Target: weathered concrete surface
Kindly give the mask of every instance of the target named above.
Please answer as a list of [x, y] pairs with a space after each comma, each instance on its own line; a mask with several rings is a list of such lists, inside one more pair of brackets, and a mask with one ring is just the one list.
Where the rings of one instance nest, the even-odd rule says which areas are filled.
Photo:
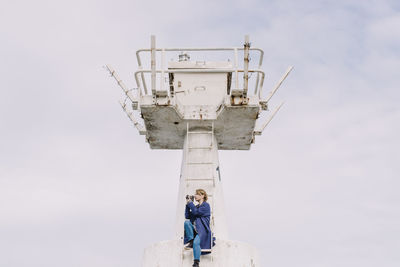
[[[216, 119], [190, 119], [183, 113], [190, 113], [184, 107], [180, 107], [179, 103], [167, 105], [145, 104], [141, 105], [141, 112], [144, 120], [147, 133], [146, 138], [152, 149], [182, 149], [184, 137], [187, 129], [186, 121], [191, 125], [210, 125], [214, 120], [214, 133], [217, 139], [218, 149], [223, 150], [249, 150], [254, 137], [254, 127], [260, 111], [259, 104], [251, 104], [239, 106], [233, 106], [225, 101], [225, 103], [208, 110], [203, 108], [204, 116]], [[193, 113], [198, 114], [197, 110], [201, 108], [193, 107]]]

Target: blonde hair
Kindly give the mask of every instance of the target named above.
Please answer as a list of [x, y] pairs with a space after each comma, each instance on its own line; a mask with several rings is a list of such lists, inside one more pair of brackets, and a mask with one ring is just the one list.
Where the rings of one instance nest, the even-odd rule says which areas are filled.
[[195, 194], [203, 195], [204, 197], [204, 201], [207, 201], [208, 197], [208, 196], [205, 190], [201, 189], [197, 189], [195, 192], [197, 193]]

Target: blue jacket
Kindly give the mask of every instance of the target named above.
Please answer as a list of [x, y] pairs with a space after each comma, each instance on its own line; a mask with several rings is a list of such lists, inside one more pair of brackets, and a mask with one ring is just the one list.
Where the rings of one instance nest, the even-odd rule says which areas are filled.
[[[207, 202], [204, 202], [200, 205], [194, 206], [193, 202], [189, 202], [186, 206], [185, 213], [185, 218], [190, 220], [192, 224], [194, 223], [196, 227], [196, 231], [200, 238], [200, 245], [201, 249], [210, 249], [212, 235], [210, 227], [210, 217], [211, 213], [210, 206]], [[189, 240], [185, 237], [184, 241], [186, 244]]]

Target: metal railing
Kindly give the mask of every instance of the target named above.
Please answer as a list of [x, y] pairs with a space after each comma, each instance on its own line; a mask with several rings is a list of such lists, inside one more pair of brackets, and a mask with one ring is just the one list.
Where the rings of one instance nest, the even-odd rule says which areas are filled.
[[[245, 70], [241, 69], [235, 69], [180, 69], [168, 70], [170, 69], [162, 70], [156, 70], [155, 73], [161, 73], [161, 79], [163, 79], [165, 73], [189, 73], [187, 72], [194, 73], [227, 73], [232, 72], [241, 73], [245, 73]], [[137, 86], [141, 95], [149, 95], [146, 85], [144, 74], [147, 73], [152, 73], [152, 70], [137, 70], [134, 74]], [[253, 69], [249, 69], [247, 73], [257, 73], [257, 79], [254, 91], [254, 95], [258, 95], [260, 97], [264, 82], [265, 74], [262, 70]], [[238, 81], [235, 81], [235, 89], [239, 89]], [[165, 88], [160, 88], [161, 92]], [[238, 75], [236, 75], [236, 80], [238, 79]], [[152, 93], [155, 94], [155, 91], [152, 90]], [[144, 90], [142, 92], [142, 84]], [[140, 74], [141, 78], [138, 77]]]
[[[132, 112], [139, 109], [141, 97], [144, 95], [150, 95], [147, 88], [145, 74], [151, 74], [151, 95], [156, 96], [158, 91], [164, 92], [158, 96], [172, 95], [172, 90], [164, 90], [165, 82], [165, 74], [178, 73], [235, 73], [234, 87], [227, 93], [235, 96], [239, 95], [246, 99], [248, 87], [249, 73], [258, 73], [254, 87], [254, 95], [258, 97], [260, 106], [262, 110], [268, 110], [268, 103], [278, 90], [293, 68], [291, 65], [282, 77], [265, 99], [262, 95], [262, 90], [265, 77], [265, 73], [261, 70], [264, 54], [263, 50], [258, 48], [250, 48], [248, 36], [245, 37], [245, 43], [243, 47], [207, 48], [155, 48], [155, 37], [151, 36], [151, 49], [140, 49], [136, 51], [136, 56], [138, 64], [139, 70], [134, 73], [137, 86], [137, 94], [134, 95], [125, 85], [110, 65], [105, 66], [111, 75], [117, 82], [126, 95], [125, 101], [121, 102], [121, 106], [138, 130], [140, 134], [146, 134], [146, 129], [136, 119]], [[181, 55], [186, 55], [182, 52], [192, 52], [201, 51], [205, 52], [216, 51], [233, 51], [234, 66], [229, 68], [219, 68], [211, 69], [191, 68], [171, 69], [165, 68], [165, 58], [167, 52], [181, 52]], [[260, 126], [256, 126], [253, 133], [260, 135], [282, 106], [283, 101], [272, 113], [269, 119]], [[259, 61], [256, 69], [249, 69], [249, 51], [254, 51], [259, 53]], [[143, 69], [142, 60], [140, 55], [146, 52], [151, 52], [151, 69]], [[243, 51], [244, 56], [243, 69], [239, 69], [238, 51]], [[161, 51], [161, 59], [160, 70], [156, 66], [156, 53]], [[243, 73], [243, 88], [239, 88], [239, 73]], [[157, 74], [161, 75], [159, 90], [156, 90], [156, 82]], [[131, 102], [132, 110], [128, 110], [126, 101], [128, 98]], [[177, 105], [178, 108], [182, 105]]]
[[[159, 90], [164, 90], [164, 84], [163, 80], [166, 73], [177, 73], [181, 72], [202, 73], [235, 73], [234, 89], [243, 89], [247, 95], [246, 81], [245, 80], [243, 88], [239, 88], [239, 73], [244, 73], [244, 80], [248, 79], [247, 73], [257, 73], [254, 89], [254, 95], [258, 95], [260, 97], [265, 77], [265, 73], [261, 70], [264, 54], [263, 50], [259, 48], [241, 47], [206, 48], [200, 48], [196, 47], [192, 48], [155, 48], [155, 42], [152, 37], [152, 49], [140, 49], [136, 51], [136, 56], [139, 70], [135, 72], [134, 76], [141, 95], [149, 95], [149, 92], [145, 76], [145, 73], [151, 73], [151, 94], [156, 95], [156, 75], [161, 74], [160, 86]], [[193, 52], [193, 51], [197, 52], [226, 51], [232, 51], [233, 53], [234, 64], [233, 68], [225, 69], [172, 69], [165, 68], [165, 64], [166, 52]], [[242, 51], [247, 52], [244, 50], [259, 52], [259, 61], [256, 69], [248, 69], [248, 62], [243, 65], [245, 65], [243, 69], [239, 69], [238, 51]], [[151, 54], [151, 69], [144, 69], [143, 67], [141, 55], [147, 52]], [[157, 69], [155, 60], [156, 60], [156, 52], [161, 52], [161, 68]], [[248, 61], [248, 54], [247, 59]]]

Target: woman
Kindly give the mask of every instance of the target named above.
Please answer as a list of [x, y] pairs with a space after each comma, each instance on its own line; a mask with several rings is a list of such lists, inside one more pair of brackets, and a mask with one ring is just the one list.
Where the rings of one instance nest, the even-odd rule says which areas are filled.
[[208, 198], [207, 193], [202, 189], [197, 189], [194, 197], [198, 205], [194, 205], [191, 199], [187, 197], [187, 202], [185, 212], [185, 218], [187, 219], [184, 224], [185, 229], [184, 242], [187, 249], [193, 248], [194, 260], [193, 267], [199, 267], [200, 257], [201, 254], [207, 254], [207, 252], [201, 252], [201, 249], [211, 249], [211, 238], [212, 238], [210, 226], [210, 217], [211, 213], [210, 209], [210, 205], [206, 202]]

